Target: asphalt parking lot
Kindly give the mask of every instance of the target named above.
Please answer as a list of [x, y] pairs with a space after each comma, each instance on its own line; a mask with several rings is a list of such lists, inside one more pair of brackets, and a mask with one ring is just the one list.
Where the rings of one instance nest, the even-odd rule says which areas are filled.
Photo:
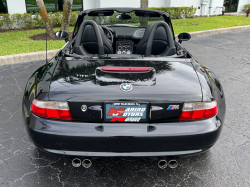
[[189, 186], [193, 187], [220, 186], [234, 187], [239, 186], [245, 187], [250, 186], [250, 124], [249, 120], [250, 110], [250, 31], [241, 31], [239, 32], [229, 33], [193, 39], [182, 44], [194, 55], [197, 60], [217, 74], [224, 88], [227, 101], [227, 114], [225, 123], [222, 134], [215, 146], [207, 152], [203, 154], [188, 158], [182, 158], [178, 160], [179, 166], [175, 169], [168, 168], [164, 170], [157, 168], [157, 159], [149, 158], [102, 158], [93, 161], [93, 166], [88, 169], [82, 167], [78, 168], [72, 167], [70, 158], [59, 156], [49, 155], [37, 150], [30, 142], [26, 134], [21, 116], [21, 101], [24, 87], [27, 80], [31, 73], [37, 68], [44, 63], [44, 61], [30, 62], [12, 65], [0, 66], [0, 186], [23, 186], [27, 187], [42, 186], [91, 186], [95, 187], [100, 186], [105, 186], [109, 187], [114, 186], [143, 186], [147, 187], [172, 186]]

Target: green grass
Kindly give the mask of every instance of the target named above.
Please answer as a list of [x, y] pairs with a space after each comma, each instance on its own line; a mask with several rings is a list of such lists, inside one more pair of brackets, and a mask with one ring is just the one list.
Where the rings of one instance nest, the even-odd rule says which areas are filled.
[[[242, 16], [223, 16], [203, 18], [188, 19], [184, 19], [172, 20], [174, 28], [175, 34], [178, 34], [184, 32], [192, 32], [206, 30], [222, 28], [231, 27], [237, 26], [250, 25], [250, 18], [244, 15]], [[43, 51], [45, 50], [45, 41], [33, 41], [28, 37], [38, 34], [45, 33], [45, 29], [40, 29], [36, 30], [22, 31], [12, 32], [0, 33], [0, 56], [15, 54]], [[56, 49], [60, 49], [65, 43], [64, 41], [48, 41], [48, 50]], [[73, 27], [70, 27], [70, 31], [73, 31]], [[56, 27], [55, 31], [60, 29]]]
[[205, 18], [185, 19], [180, 19], [172, 20], [175, 34], [178, 34], [184, 32], [191, 32], [207, 30], [222, 28], [233, 27], [237, 26], [250, 25], [250, 18], [245, 16], [246, 15], [242, 15], [240, 16], [225, 16], [209, 17]]
[[[45, 51], [46, 47], [46, 43], [45, 40], [35, 40], [35, 41], [29, 38], [31, 36], [39, 34], [45, 33], [45, 29], [39, 29], [35, 30], [21, 31], [14, 32], [10, 32], [0, 33], [0, 56], [16, 54], [33, 52], [44, 51]], [[65, 43], [65, 41], [63, 40], [51, 41], [53, 40], [48, 40], [48, 50], [56, 49], [60, 49]], [[60, 28], [55, 28], [54, 31], [60, 30]], [[70, 27], [70, 31], [73, 31], [73, 27]]]

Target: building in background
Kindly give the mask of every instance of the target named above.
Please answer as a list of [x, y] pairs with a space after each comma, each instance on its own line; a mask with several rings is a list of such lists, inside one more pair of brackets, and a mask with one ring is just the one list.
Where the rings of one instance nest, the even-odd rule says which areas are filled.
[[[32, 13], [39, 12], [38, 7], [36, 3], [36, 0], [0, 0], [0, 14], [3, 13], [7, 13], [11, 14], [18, 13], [27, 13], [25, 12]], [[63, 11], [63, 5], [64, 1], [62, 0], [44, 0], [44, 3], [46, 8], [48, 12], [52, 12]], [[73, 0], [73, 4], [72, 9], [73, 11], [80, 10], [80, 11], [83, 10], [83, 0]]]
[[[64, 0], [44, 0], [45, 6], [48, 12], [54, 12], [63, 11]], [[36, 4], [36, 0], [26, 0], [26, 4], [27, 10], [28, 13], [33, 12], [37, 12], [39, 11], [37, 6]], [[74, 11], [80, 10], [81, 12], [83, 8], [83, 0], [73, 0], [73, 4], [72, 9]]]
[[[149, 2], [149, 7], [180, 7], [182, 6], [189, 7], [193, 6], [198, 8], [197, 11], [195, 15], [205, 15], [209, 14], [212, 15], [216, 15], [221, 14], [222, 10], [223, 2], [225, 0], [148, 0]], [[84, 0], [84, 8], [87, 9], [97, 8], [112, 7], [140, 7], [140, 0]]]
[[[149, 7], [178, 7], [185, 6], [189, 7], [193, 6], [198, 8], [196, 15], [205, 15], [209, 14], [212, 15], [216, 15], [221, 14], [223, 5], [225, 6], [226, 12], [242, 12], [243, 5], [250, 4], [250, 0], [149, 0]], [[73, 10], [78, 10], [98, 8], [111, 7], [140, 7], [140, 0], [73, 0]], [[11, 14], [15, 13], [38, 12], [38, 8], [35, 0], [0, 0], [0, 13], [7, 13]], [[48, 11], [49, 12], [53, 12], [62, 11], [63, 4], [63, 0], [44, 0], [45, 5]]]
[[224, 0], [224, 2], [223, 6], [225, 7], [225, 11], [228, 12], [243, 12], [241, 11], [244, 5], [246, 4], [250, 4], [250, 0]]

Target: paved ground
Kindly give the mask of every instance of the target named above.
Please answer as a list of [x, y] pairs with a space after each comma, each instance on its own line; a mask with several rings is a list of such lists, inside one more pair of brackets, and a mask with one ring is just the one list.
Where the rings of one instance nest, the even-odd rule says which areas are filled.
[[232, 187], [239, 186], [245, 187], [250, 186], [250, 124], [249, 120], [250, 108], [249, 104], [250, 100], [249, 94], [250, 88], [250, 31], [239, 31], [241, 32], [229, 33], [201, 38], [197, 38], [184, 43], [185, 47], [201, 62], [216, 73], [219, 77], [224, 87], [227, 100], [227, 116], [222, 135], [216, 145], [209, 151], [203, 154], [189, 158], [183, 158], [179, 160], [179, 167], [175, 169], [168, 168], [164, 170], [158, 169], [156, 160], [147, 158], [132, 159], [122, 158], [109, 158], [96, 160], [90, 169], [78, 168], [71, 167], [71, 162], [68, 158], [48, 155], [37, 150], [29, 141], [25, 132], [21, 116], [21, 99], [24, 87], [30, 73], [40, 66], [43, 62], [34, 62], [12, 65], [0, 66], [0, 186], [23, 186], [27, 187], [42, 186], [105, 186], [109, 187], [114, 186], [152, 186], [156, 187], [161, 186], [193, 186], [191, 187], [222, 186]]

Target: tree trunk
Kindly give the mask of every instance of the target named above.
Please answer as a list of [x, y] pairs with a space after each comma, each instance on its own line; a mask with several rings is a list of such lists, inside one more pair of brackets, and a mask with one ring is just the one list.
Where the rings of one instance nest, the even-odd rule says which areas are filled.
[[71, 13], [72, 8], [73, 0], [64, 0], [64, 4], [63, 13], [62, 23], [61, 30], [64, 31], [69, 32], [69, 28]]
[[46, 8], [44, 4], [43, 0], [36, 0], [39, 10], [41, 16], [46, 26], [46, 29], [48, 33], [51, 38], [54, 38], [54, 31], [48, 15]]
[[246, 12], [246, 17], [248, 17], [250, 12], [250, 7]]
[[141, 0], [141, 8], [149, 9], [148, 8], [148, 0]]
[[[146, 17], [141, 17], [140, 22], [140, 26], [142, 26], [147, 27], [148, 25], [148, 18]], [[148, 9], [148, 0], [141, 0], [141, 8], [143, 8]]]
[[55, 0], [55, 11], [57, 14], [58, 10], [58, 5], [56, 4], [58, 4], [57, 1], [58, 0]]

